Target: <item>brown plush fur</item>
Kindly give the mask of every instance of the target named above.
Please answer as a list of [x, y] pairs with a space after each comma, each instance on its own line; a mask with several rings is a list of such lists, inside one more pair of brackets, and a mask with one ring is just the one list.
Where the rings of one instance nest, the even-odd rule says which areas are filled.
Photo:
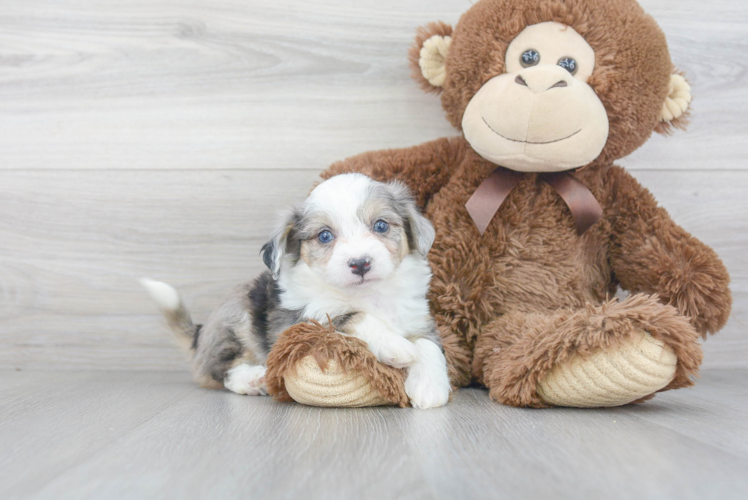
[[[453, 384], [464, 387], [475, 378], [491, 388], [493, 397], [507, 404], [539, 406], [533, 395], [537, 382], [553, 364], [539, 364], [525, 373], [526, 380], [513, 391], [504, 385], [495, 390], [492, 384], [517, 379], [483, 377], [486, 363], [505, 364], [508, 358], [493, 355], [473, 360], [474, 350], [484, 342], [481, 337], [501, 338], [504, 343], [537, 336], [556, 314], [588, 313], [590, 308], [603, 306], [620, 286], [634, 293], [658, 294], [659, 303], [670, 304], [684, 319], [674, 322], [667, 314], [653, 314], [645, 331], [660, 331], [667, 344], [689, 346], [675, 350], [679, 357], [679, 383], [668, 388], [684, 386], [688, 375], [696, 375], [700, 360], [699, 347], [694, 339], [695, 331], [701, 334], [714, 333], [724, 325], [730, 313], [729, 275], [714, 251], [676, 225], [648, 192], [620, 167], [593, 165], [576, 173], [576, 178], [589, 188], [604, 209], [603, 217], [582, 236], [577, 235], [572, 215], [558, 194], [536, 174], [528, 174], [512, 191], [482, 237], [465, 209], [465, 202], [496, 166], [479, 157], [463, 139], [443, 139], [412, 148], [364, 154], [334, 165], [323, 175], [329, 176], [346, 171], [359, 171], [380, 179], [400, 179], [412, 188], [436, 228], [437, 237], [428, 258], [434, 274], [430, 295], [433, 313], [441, 330]], [[520, 342], [511, 355], [519, 366], [538, 356], [561, 361], [552, 355], [552, 343]], [[512, 330], [502, 336], [496, 333], [506, 315], [514, 318], [512, 326], [522, 317], [523, 328]], [[496, 367], [496, 374], [505, 374], [513, 365]], [[623, 323], [639, 321], [638, 309]], [[455, 161], [446, 165], [432, 160], [437, 151], [444, 162]], [[587, 342], [590, 347], [606, 347], [590, 338]], [[620, 330], [618, 338], [627, 337], [633, 330]], [[592, 335], [593, 329], [577, 331], [577, 335]]]
[[[555, 20], [571, 26], [589, 41], [596, 54], [596, 68], [589, 82], [600, 98], [609, 114], [610, 134], [604, 150], [594, 162], [574, 174], [593, 194], [603, 209], [603, 217], [583, 235], [578, 235], [569, 208], [539, 174], [525, 174], [481, 236], [464, 205], [496, 165], [478, 156], [463, 137], [438, 140], [410, 148], [366, 153], [333, 165], [322, 176], [326, 178], [342, 172], [362, 172], [380, 181], [397, 179], [408, 185], [436, 228], [436, 239], [428, 257], [434, 274], [430, 295], [432, 310], [441, 331], [453, 385], [460, 387], [476, 380], [488, 386], [495, 400], [514, 406], [543, 406], [536, 392], [537, 382], [556, 364], [574, 354], [614, 347], [635, 332], [647, 331], [673, 349], [678, 358], [676, 377], [667, 389], [689, 386], [702, 360], [696, 334], [716, 333], [726, 323], [731, 307], [729, 275], [715, 252], [674, 223], [649, 192], [613, 161], [635, 150], [657, 129], [668, 131], [658, 123], [672, 69], [664, 34], [634, 0], [480, 0], [463, 16], [453, 32], [453, 42], [447, 58], [447, 78], [440, 98], [450, 121], [458, 128], [467, 103], [487, 80], [503, 72], [505, 48], [526, 25]], [[619, 286], [636, 294], [623, 302], [609, 301]], [[419, 34], [419, 41], [435, 30], [433, 25]]]
[[645, 331], [672, 348], [678, 358], [675, 378], [665, 389], [672, 389], [693, 385], [690, 376], [696, 374], [702, 359], [701, 349], [697, 341], [698, 335], [685, 317], [679, 315], [675, 308], [660, 304], [655, 297], [640, 294], [631, 296], [622, 302], [611, 301], [598, 306], [588, 305], [581, 309], [561, 309], [551, 314], [510, 312], [486, 326], [476, 345], [474, 365], [474, 374], [478, 380], [491, 388], [490, 394], [493, 399], [503, 403], [535, 407], [546, 407], [536, 393], [537, 384], [555, 364], [569, 360], [575, 354], [590, 354], [598, 350], [614, 348], [623, 340], [635, 334]]
[[374, 389], [384, 398], [401, 407], [409, 406], [408, 398], [404, 390], [404, 371], [379, 363], [363, 341], [337, 333], [332, 329], [314, 321], [296, 325], [284, 332], [274, 346], [267, 360], [266, 382], [269, 394], [273, 395], [275, 399], [282, 401], [293, 401], [285, 389], [284, 376], [294, 372], [297, 363], [307, 356], [311, 354], [322, 370], [326, 369], [330, 360], [335, 360], [338, 366], [345, 372], [353, 371], [364, 375], [369, 381]]
[[462, 16], [452, 35], [453, 39], [447, 60], [447, 76], [441, 96], [443, 107], [451, 123], [459, 130], [466, 105], [484, 83], [504, 72], [504, 55], [509, 44], [525, 27], [547, 21], [554, 21], [570, 26], [583, 36], [595, 51], [595, 69], [589, 82], [611, 117], [609, 139], [598, 159], [598, 163], [605, 164], [629, 154], [643, 144], [659, 124], [660, 111], [669, 90], [669, 80], [673, 69], [664, 35], [651, 17], [647, 15], [635, 0], [483, 0], [478, 2]]

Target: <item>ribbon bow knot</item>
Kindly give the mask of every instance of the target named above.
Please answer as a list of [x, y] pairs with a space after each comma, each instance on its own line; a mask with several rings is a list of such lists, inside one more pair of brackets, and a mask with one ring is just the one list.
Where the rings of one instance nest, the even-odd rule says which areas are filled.
[[[507, 197], [526, 174], [499, 167], [492, 172], [478, 187], [466, 204], [467, 210], [482, 236], [489, 224]], [[603, 212], [602, 208], [588, 188], [568, 172], [546, 173], [540, 174], [540, 178], [551, 186], [560, 196], [569, 208], [574, 219], [577, 231], [580, 236], [599, 220]]]

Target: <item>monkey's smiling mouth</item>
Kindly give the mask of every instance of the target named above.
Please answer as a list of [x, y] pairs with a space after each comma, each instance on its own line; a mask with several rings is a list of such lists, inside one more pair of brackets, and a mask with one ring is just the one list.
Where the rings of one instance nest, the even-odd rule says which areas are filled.
[[504, 136], [492, 128], [482, 115], [481, 117], [483, 121], [489, 129], [497, 135], [509, 141], [521, 143], [537, 145], [541, 145], [550, 144], [562, 141], [570, 138], [580, 133], [582, 129], [580, 129], [573, 133], [565, 137], [558, 139], [550, 141], [540, 142], [524, 141], [510, 138]]

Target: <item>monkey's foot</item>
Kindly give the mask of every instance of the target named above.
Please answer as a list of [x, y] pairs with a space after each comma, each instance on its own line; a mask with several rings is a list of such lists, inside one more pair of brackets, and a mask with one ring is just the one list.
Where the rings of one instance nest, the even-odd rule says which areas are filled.
[[366, 343], [356, 338], [342, 335], [318, 323], [301, 323], [284, 332], [273, 347], [267, 361], [266, 381], [269, 393], [279, 400], [293, 401], [312, 406], [339, 407], [360, 407], [389, 405], [408, 406], [408, 397], [405, 391], [403, 371], [380, 363], [368, 349]]
[[540, 380], [537, 387], [538, 394], [545, 403], [556, 406], [579, 407], [607, 407], [618, 406], [644, 399], [667, 386], [674, 378], [678, 360], [673, 350], [663, 342], [653, 338], [650, 334], [642, 332], [639, 336], [632, 336], [614, 348], [599, 351], [585, 357], [576, 355], [566, 362], [555, 365], [544, 379]]

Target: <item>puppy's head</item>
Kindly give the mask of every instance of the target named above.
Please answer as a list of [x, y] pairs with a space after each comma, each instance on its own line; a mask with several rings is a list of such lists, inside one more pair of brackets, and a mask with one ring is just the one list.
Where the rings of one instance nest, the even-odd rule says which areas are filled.
[[387, 279], [407, 256], [414, 252], [424, 259], [433, 243], [435, 234], [432, 224], [420, 214], [407, 188], [398, 182], [384, 183], [376, 182], [361, 174], [343, 174], [331, 178], [316, 187], [305, 202], [285, 217], [284, 222], [273, 238], [262, 248], [263, 260], [276, 277], [284, 266], [306, 265], [329, 284], [338, 287], [349, 287]]

